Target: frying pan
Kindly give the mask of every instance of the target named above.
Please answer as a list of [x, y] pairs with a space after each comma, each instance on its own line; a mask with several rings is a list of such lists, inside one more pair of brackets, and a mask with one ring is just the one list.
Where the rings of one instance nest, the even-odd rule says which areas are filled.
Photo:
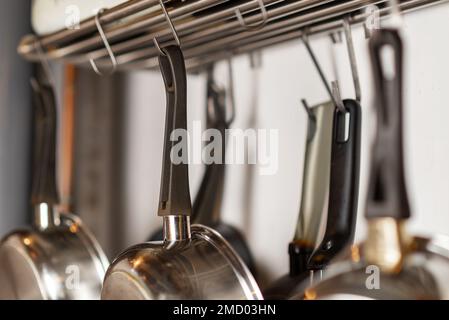
[[0, 299], [30, 299], [35, 300], [46, 299], [99, 299], [100, 295], [102, 280], [108, 265], [107, 259], [100, 247], [89, 231], [83, 225], [80, 219], [70, 213], [63, 213], [56, 210], [59, 200], [56, 184], [56, 118], [57, 120], [55, 97], [52, 88], [49, 84], [34, 82], [35, 122], [35, 143], [33, 177], [32, 196], [31, 201], [34, 208], [34, 228], [15, 231], [6, 236], [0, 243]]
[[[294, 240], [289, 244], [290, 266], [290, 273], [277, 281], [264, 293], [266, 298], [277, 299], [286, 299], [298, 292], [302, 282], [306, 280], [312, 271], [323, 270], [334, 257], [353, 241], [357, 212], [360, 154], [361, 112], [360, 105], [354, 100], [344, 100], [345, 112], [340, 111], [331, 104], [325, 104], [318, 108], [309, 109], [309, 131], [306, 149], [305, 173], [301, 205], [300, 215]], [[322, 217], [327, 219], [324, 235], [320, 243], [319, 234]], [[322, 215], [325, 208], [327, 194], [328, 198], [327, 214]], [[307, 218], [309, 223], [304, 222]]]
[[[165, 136], [161, 189], [158, 215], [163, 217], [163, 226], [164, 240], [159, 242], [149, 242], [131, 247], [117, 257], [108, 270], [103, 284], [102, 299], [148, 299], [159, 300], [198, 299], [262, 299], [261, 293], [249, 270], [232, 248], [220, 234], [211, 228], [200, 225], [190, 226], [191, 205], [187, 163], [171, 161], [171, 155], [178, 143], [170, 138], [175, 129], [187, 129], [186, 76], [184, 57], [179, 46], [169, 46], [163, 49], [164, 55], [160, 55], [159, 62], [166, 89], [167, 102]], [[179, 154], [187, 151], [185, 144]]]
[[[218, 87], [213, 78], [213, 66], [208, 70], [207, 89], [207, 108], [206, 119], [207, 129], [214, 129], [218, 130], [222, 138], [221, 151], [221, 163], [214, 162], [207, 165], [200, 187], [193, 204], [193, 209], [191, 219], [192, 223], [196, 224], [200, 224], [211, 227], [222, 235], [238, 254], [249, 268], [252, 274], [255, 275], [255, 263], [249, 248], [240, 232], [232, 226], [225, 223], [221, 220], [221, 213], [224, 185], [225, 173], [226, 131], [231, 125], [226, 116], [226, 91]], [[163, 239], [163, 230], [158, 230], [150, 239], [150, 241], [159, 241]]]
[[368, 224], [368, 234], [367, 239], [358, 250], [352, 250], [351, 254], [331, 268], [324, 280], [313, 286], [305, 289], [305, 297], [311, 299], [335, 299], [339, 298], [374, 299], [449, 299], [448, 288], [449, 247], [438, 239], [429, 239], [408, 235], [404, 226], [410, 215], [410, 210], [405, 181], [402, 132], [403, 128], [402, 111], [402, 59], [403, 52], [401, 39], [397, 30], [389, 29], [380, 29], [372, 35], [369, 45], [376, 92], [377, 132], [372, 154], [370, 182], [367, 200], [366, 217]]

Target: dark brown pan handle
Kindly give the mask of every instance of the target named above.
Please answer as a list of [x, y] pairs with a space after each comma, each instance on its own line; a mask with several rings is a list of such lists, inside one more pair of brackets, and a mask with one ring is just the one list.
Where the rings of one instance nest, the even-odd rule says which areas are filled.
[[[187, 85], [185, 63], [182, 51], [178, 46], [171, 45], [162, 49], [165, 55], [159, 55], [159, 63], [166, 90], [166, 120], [164, 142], [163, 161], [160, 200], [158, 214], [160, 216], [190, 216], [191, 212], [191, 205], [188, 170], [188, 164], [187, 137], [174, 137], [178, 141], [171, 141], [171, 136], [176, 128], [187, 134]], [[177, 151], [174, 156], [183, 161], [176, 163], [171, 159], [171, 153]], [[180, 149], [180, 143], [184, 144]]]
[[220, 157], [222, 163], [215, 163], [207, 164], [204, 175], [193, 205], [192, 222], [212, 226], [219, 222], [222, 203], [224, 185], [225, 169], [226, 143], [226, 129], [230, 128], [226, 118], [226, 103], [225, 105], [226, 94], [225, 90], [218, 88], [214, 82], [212, 73], [213, 69], [208, 72], [207, 89], [207, 129], [217, 129], [221, 136], [221, 155], [215, 155]]
[[34, 145], [32, 190], [31, 201], [33, 205], [37, 205], [41, 203], [46, 203], [50, 205], [55, 205], [59, 203], [59, 199], [56, 181], [56, 146], [57, 124], [57, 110], [55, 94], [51, 85], [45, 82], [39, 81], [34, 79], [32, 83], [33, 91], [33, 102], [35, 106], [35, 114]]
[[[410, 217], [410, 210], [406, 187], [404, 172], [402, 108], [403, 110], [403, 84], [402, 80], [403, 70], [403, 49], [400, 36], [396, 30], [388, 29], [382, 29], [375, 32], [370, 39], [369, 45], [376, 92], [377, 132], [372, 154], [370, 181], [367, 202], [366, 217], [369, 219], [387, 217], [398, 219], [406, 219]], [[390, 54], [389, 58], [393, 58], [393, 68], [387, 70], [387, 63], [386, 54]]]
[[314, 269], [322, 269], [338, 254], [353, 241], [357, 216], [357, 212], [359, 188], [360, 155], [361, 133], [361, 108], [358, 102], [354, 100], [345, 100], [344, 105], [347, 112], [341, 112], [336, 109], [334, 115], [331, 158], [329, 197], [327, 220], [325, 232], [323, 239], [312, 255], [309, 261], [309, 268]]

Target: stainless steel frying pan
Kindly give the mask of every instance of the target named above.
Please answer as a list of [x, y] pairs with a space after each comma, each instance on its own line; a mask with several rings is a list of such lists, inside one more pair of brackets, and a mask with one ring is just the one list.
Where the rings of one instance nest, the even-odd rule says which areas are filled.
[[[213, 65], [208, 69], [207, 88], [207, 104], [206, 121], [207, 129], [213, 129], [218, 130], [222, 139], [221, 154], [215, 156], [221, 158], [221, 163], [214, 162], [206, 165], [206, 169], [194, 202], [191, 220], [192, 224], [199, 224], [208, 226], [219, 232], [239, 255], [254, 276], [256, 270], [254, 260], [250, 250], [241, 232], [236, 228], [228, 224], [224, 223], [221, 219], [222, 204], [224, 189], [226, 165], [225, 166], [226, 148], [226, 131], [232, 123], [233, 117], [229, 120], [227, 119], [226, 100], [226, 90], [221, 88], [215, 83], [213, 75]], [[163, 239], [163, 230], [158, 230], [150, 239], [150, 241], [159, 241]]]
[[307, 140], [305, 153], [302, 190], [299, 214], [294, 237], [289, 246], [290, 269], [288, 274], [277, 280], [264, 291], [264, 297], [268, 299], [285, 299], [291, 296], [294, 289], [304, 278], [308, 276], [308, 262], [312, 253], [318, 245], [320, 229], [326, 206], [326, 201], [329, 191], [330, 165], [332, 138], [333, 117], [334, 105], [330, 102], [311, 107], [307, 107], [308, 119]]
[[33, 176], [32, 204], [34, 208], [34, 228], [15, 231], [5, 237], [0, 243], [0, 299], [99, 299], [103, 277], [108, 265], [107, 259], [100, 247], [92, 235], [75, 215], [67, 213], [61, 213], [56, 210], [59, 200], [56, 184], [56, 167], [55, 163], [56, 151], [56, 110], [55, 97], [51, 86], [45, 83], [34, 82], [35, 98], [35, 144]]
[[[163, 218], [164, 241], [160, 242], [150, 242], [131, 247], [117, 257], [108, 270], [104, 282], [101, 299], [152, 299], [156, 300], [173, 299], [261, 299], [261, 293], [251, 273], [232, 248], [219, 233], [210, 228], [200, 225], [194, 225], [190, 228], [191, 205], [188, 176], [188, 163], [175, 164], [171, 159], [173, 148], [177, 146], [179, 137], [175, 136], [170, 139], [174, 129], [187, 129], [186, 82], [185, 59], [179, 46], [169, 46], [163, 49], [165, 54], [159, 57], [161, 71], [166, 85], [167, 109], [161, 190], [158, 214]], [[185, 147], [180, 153], [187, 152]]]
[[[323, 270], [335, 256], [353, 242], [357, 212], [360, 156], [361, 110], [359, 103], [354, 100], [344, 100], [345, 112], [340, 111], [332, 104], [327, 106], [326, 112], [330, 112], [330, 120], [325, 121], [318, 117], [309, 124], [309, 128], [315, 128], [316, 140], [309, 140], [306, 151], [306, 168], [311, 170], [305, 173], [304, 187], [310, 189], [304, 190], [298, 226], [294, 241], [289, 245], [290, 265], [290, 273], [279, 280], [266, 292], [265, 296], [277, 299], [286, 299], [298, 292], [298, 287], [314, 272]], [[323, 237], [318, 237], [322, 221], [326, 223]], [[309, 222], [306, 226], [305, 219]], [[322, 200], [310, 202], [318, 199]]]
[[449, 246], [441, 242], [441, 238], [428, 239], [409, 235], [405, 229], [405, 223], [410, 216], [410, 210], [406, 187], [403, 156], [402, 81], [402, 43], [399, 33], [392, 29], [382, 29], [375, 32], [370, 39], [370, 51], [375, 84], [377, 119], [377, 133], [373, 149], [369, 190], [367, 200], [366, 218], [368, 223], [368, 238], [360, 247], [355, 248], [340, 262], [331, 267], [325, 280], [312, 287], [304, 286], [306, 298], [311, 299], [432, 299], [449, 299]]

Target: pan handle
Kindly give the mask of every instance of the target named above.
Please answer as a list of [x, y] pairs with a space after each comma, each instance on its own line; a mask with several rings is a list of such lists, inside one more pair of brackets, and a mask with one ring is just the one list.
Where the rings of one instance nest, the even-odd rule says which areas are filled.
[[331, 168], [329, 194], [328, 211], [325, 233], [323, 239], [311, 256], [309, 263], [309, 268], [314, 269], [322, 269], [343, 249], [352, 242], [354, 237], [357, 213], [359, 186], [360, 156], [361, 128], [361, 108], [358, 102], [354, 100], [344, 100], [346, 112], [341, 112], [337, 109], [335, 110], [333, 132], [331, 158]]
[[226, 91], [217, 87], [216, 83], [213, 81], [212, 68], [208, 71], [207, 92], [207, 129], [215, 129], [220, 133], [221, 139], [221, 144], [220, 155], [213, 155], [220, 157], [221, 163], [212, 163], [206, 165], [206, 169], [193, 205], [192, 219], [192, 223], [202, 224], [208, 226], [213, 226], [219, 222], [223, 195], [225, 171], [226, 147], [226, 130], [230, 127], [226, 119]]
[[[165, 55], [159, 55], [159, 63], [165, 86], [166, 92], [166, 120], [164, 142], [162, 176], [160, 198], [158, 215], [162, 217], [169, 217], [168, 221], [180, 223], [184, 226], [182, 217], [190, 217], [191, 213], [191, 204], [189, 184], [188, 166], [187, 133], [187, 85], [185, 63], [182, 51], [179, 46], [171, 45], [162, 49]], [[175, 228], [174, 233], [179, 228]], [[165, 230], [171, 230], [170, 227]]]
[[32, 83], [33, 91], [33, 100], [35, 107], [35, 117], [34, 141], [33, 172], [32, 185], [31, 202], [35, 207], [44, 203], [50, 207], [59, 203], [59, 198], [56, 181], [56, 147], [57, 119], [56, 100], [52, 85], [33, 79]]
[[382, 29], [375, 32], [370, 40], [369, 45], [371, 59], [376, 92], [377, 132], [372, 153], [370, 180], [367, 202], [366, 217], [370, 219], [388, 217], [399, 220], [410, 218], [410, 208], [407, 194], [404, 170], [403, 141], [403, 122], [402, 118], [403, 102], [402, 92], [403, 88], [402, 78], [403, 74], [403, 50], [401, 38], [397, 30], [389, 29]]

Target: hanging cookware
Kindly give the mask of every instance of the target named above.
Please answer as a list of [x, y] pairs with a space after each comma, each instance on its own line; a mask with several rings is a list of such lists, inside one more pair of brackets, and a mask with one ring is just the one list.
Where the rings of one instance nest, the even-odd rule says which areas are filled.
[[310, 270], [323, 270], [330, 262], [337, 255], [348, 246], [352, 244], [354, 239], [357, 215], [359, 188], [361, 129], [361, 121], [362, 117], [360, 104], [356, 100], [347, 99], [343, 101], [346, 112], [341, 112], [336, 108], [334, 114], [334, 123], [332, 136], [331, 167], [331, 171], [326, 225], [324, 235], [321, 241], [310, 257], [308, 264]]
[[399, 33], [392, 29], [380, 29], [372, 35], [369, 45], [375, 85], [377, 118], [377, 132], [372, 155], [370, 182], [367, 200], [366, 217], [368, 224], [367, 240], [358, 248], [354, 248], [346, 260], [335, 264], [329, 271], [324, 281], [305, 289], [305, 298], [312, 299], [351, 298], [360, 299], [449, 299], [448, 285], [449, 247], [437, 239], [429, 239], [410, 236], [403, 227], [410, 216], [410, 211], [405, 179], [403, 148], [402, 89], [403, 48]]
[[[211, 227], [222, 235], [242, 259], [248, 267], [253, 275], [255, 275], [255, 267], [254, 260], [247, 244], [243, 236], [238, 229], [221, 221], [222, 200], [224, 191], [225, 173], [226, 166], [225, 162], [226, 158], [226, 132], [229, 128], [234, 117], [229, 120], [227, 119], [226, 104], [226, 91], [218, 86], [214, 81], [213, 72], [213, 65], [208, 69], [207, 88], [206, 128], [217, 130], [221, 138], [221, 153], [217, 155], [213, 154], [211, 156], [215, 159], [212, 163], [206, 165], [206, 169], [193, 205], [191, 220], [192, 224], [199, 224]], [[150, 239], [150, 241], [159, 241], [163, 239], [163, 230], [158, 230]], [[216, 162], [218, 156], [221, 160]]]
[[34, 84], [35, 122], [35, 136], [32, 195], [31, 200], [34, 210], [34, 228], [16, 231], [8, 235], [1, 241], [0, 250], [0, 299], [31, 299], [35, 300], [44, 299], [100, 299], [102, 281], [108, 265], [107, 259], [96, 240], [77, 217], [68, 213], [58, 212], [56, 207], [59, 203], [59, 197], [56, 184], [56, 147], [57, 113], [54, 93], [52, 87], [46, 82], [39, 83], [35, 80]]
[[246, 266], [222, 236], [211, 228], [200, 225], [194, 225], [190, 228], [191, 206], [187, 163], [181, 161], [176, 163], [171, 160], [171, 154], [186, 155], [187, 149], [186, 144], [176, 153], [173, 148], [179, 146], [171, 138], [178, 138], [177, 132], [186, 130], [187, 125], [186, 86], [186, 74], [184, 57], [179, 46], [172, 45], [164, 48], [158, 59], [166, 88], [167, 103], [165, 137], [160, 200], [158, 213], [163, 219], [164, 240], [160, 242], [150, 242], [131, 247], [117, 257], [107, 272], [103, 286], [102, 299], [152, 299], [156, 300], [171, 299], [261, 299], [261, 293], [253, 277]]
[[308, 114], [308, 123], [303, 175], [303, 182], [299, 214], [295, 234], [293, 239], [288, 248], [290, 264], [290, 270], [288, 275], [283, 276], [265, 290], [263, 295], [267, 299], [284, 299], [291, 296], [291, 292], [297, 285], [301, 281], [308, 275], [308, 261], [319, 240], [319, 234], [322, 217], [325, 209], [329, 188], [331, 143], [333, 116], [333, 107], [332, 103], [326, 103], [311, 108], [305, 107]]
[[[344, 100], [346, 112], [341, 112], [331, 104], [322, 106], [321, 109], [310, 110], [309, 118], [314, 115], [322, 115], [310, 120], [304, 172], [304, 180], [300, 215], [294, 240], [289, 244], [290, 268], [290, 273], [277, 281], [264, 293], [265, 298], [280, 299], [286, 299], [299, 292], [301, 283], [309, 277], [311, 271], [322, 271], [331, 260], [347, 246], [353, 242], [357, 212], [360, 154], [360, 136], [361, 110], [359, 104], [353, 100]], [[320, 228], [323, 218], [327, 222], [321, 242], [319, 238]], [[328, 212], [323, 214], [323, 209]]]

